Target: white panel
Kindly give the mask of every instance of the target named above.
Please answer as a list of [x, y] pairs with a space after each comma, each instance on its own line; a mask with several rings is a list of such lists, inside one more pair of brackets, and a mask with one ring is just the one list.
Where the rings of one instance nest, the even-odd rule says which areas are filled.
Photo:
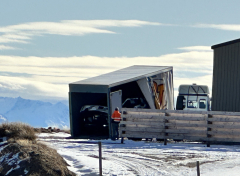
[[151, 109], [155, 109], [154, 101], [152, 96], [151, 89], [149, 87], [148, 83], [147, 78], [144, 78], [137, 81], [137, 82], [143, 94]]
[[111, 92], [110, 95], [110, 102], [111, 110], [111, 114], [112, 114], [117, 106], [119, 109], [120, 112], [122, 108], [122, 90], [118, 90], [120, 91]]

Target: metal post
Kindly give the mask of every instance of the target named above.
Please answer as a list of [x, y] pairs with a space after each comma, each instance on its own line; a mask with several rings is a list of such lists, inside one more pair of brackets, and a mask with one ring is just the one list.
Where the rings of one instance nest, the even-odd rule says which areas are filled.
[[196, 162], [197, 166], [197, 176], [200, 176], [200, 170], [199, 165], [199, 161]]
[[111, 117], [111, 113], [110, 98], [110, 91], [111, 93], [110, 88], [108, 88], [107, 96], [107, 100], [108, 112], [108, 117], [109, 131], [109, 138], [112, 138], [112, 128]]
[[101, 142], [98, 142], [99, 150], [99, 175], [102, 176], [102, 155]]
[[123, 144], [124, 141], [124, 137], [121, 138], [121, 143]]
[[168, 139], [164, 138], [164, 145], [167, 145], [167, 140]]

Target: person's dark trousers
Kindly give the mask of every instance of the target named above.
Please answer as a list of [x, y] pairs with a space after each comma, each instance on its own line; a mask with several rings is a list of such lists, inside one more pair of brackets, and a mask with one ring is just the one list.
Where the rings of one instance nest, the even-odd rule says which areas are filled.
[[119, 136], [119, 133], [118, 128], [119, 126], [119, 122], [113, 122], [112, 125], [112, 140], [115, 140], [117, 138], [118, 140]]

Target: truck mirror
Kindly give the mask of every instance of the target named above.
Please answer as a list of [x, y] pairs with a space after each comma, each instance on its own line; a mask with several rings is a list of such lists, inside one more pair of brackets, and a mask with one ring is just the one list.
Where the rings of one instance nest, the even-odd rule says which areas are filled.
[[176, 110], [183, 110], [184, 106], [183, 104], [184, 96], [178, 96], [177, 99]]

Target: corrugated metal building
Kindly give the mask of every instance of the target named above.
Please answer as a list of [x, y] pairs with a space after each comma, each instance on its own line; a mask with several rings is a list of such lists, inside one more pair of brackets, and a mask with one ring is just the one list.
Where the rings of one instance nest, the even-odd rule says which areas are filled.
[[[79, 138], [108, 138], [112, 136], [111, 125], [111, 115], [113, 110], [116, 106], [121, 108], [121, 106], [129, 108], [137, 107], [142, 108], [161, 109], [162, 108], [173, 109], [174, 104], [173, 89], [173, 68], [166, 66], [133, 66], [122, 69], [95, 77], [72, 83], [69, 84], [69, 100], [70, 122], [71, 136]], [[160, 95], [159, 91], [154, 89], [157, 88], [161, 88], [164, 98], [161, 96], [162, 99], [158, 102], [158, 107], [156, 108], [156, 103], [154, 97], [155, 95], [153, 89]], [[165, 104], [167, 106], [159, 106]]]
[[214, 51], [213, 75], [212, 96], [212, 111], [225, 111], [240, 112], [240, 56], [240, 39], [231, 41], [215, 45], [211, 47]]

